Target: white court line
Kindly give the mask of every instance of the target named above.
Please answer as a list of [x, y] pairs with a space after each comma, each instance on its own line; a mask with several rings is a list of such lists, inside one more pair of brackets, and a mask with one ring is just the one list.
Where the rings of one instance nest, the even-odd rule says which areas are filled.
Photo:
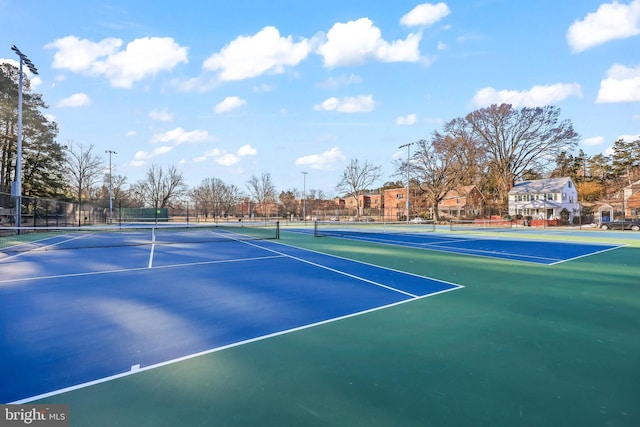
[[[53, 243], [43, 246], [39, 246], [14, 254], [16, 255], [9, 256], [5, 258], [1, 258], [0, 261], [1, 262], [22, 256], [31, 252], [36, 252], [45, 251], [49, 248], [55, 246], [68, 242], [86, 237], [86, 233], [78, 236], [59, 241], [60, 242]], [[39, 242], [43, 242], [47, 240], [54, 239], [57, 237], [63, 237], [66, 235], [62, 234], [63, 235], [49, 237], [40, 240], [36, 240], [32, 242], [25, 242], [14, 246], [26, 245], [33, 244]]]
[[[110, 270], [76, 273], [71, 273], [56, 275], [41, 276], [17, 278], [13, 279], [0, 280], [0, 284], [38, 280], [43, 280], [57, 278], [65, 278], [98, 275], [117, 273], [141, 271], [145, 271], [149, 269], [149, 267], [135, 267], [133, 268], [127, 268]], [[158, 266], [151, 268], [154, 270], [160, 269], [177, 268], [202, 265], [231, 263], [236, 262], [244, 262], [269, 259], [281, 258], [282, 256], [270, 255], [272, 256], [266, 256], [243, 258], [224, 260], [206, 261]]]
[[156, 242], [152, 243], [151, 248], [149, 260], [148, 264], [148, 268], [152, 268], [153, 264], [153, 260], [155, 248], [155, 243]]
[[[550, 263], [531, 261], [538, 259], [540, 260], [557, 261], [557, 258], [549, 258], [537, 256], [533, 256], [522, 254], [514, 254], [483, 250], [463, 248], [457, 248], [454, 246], [446, 246], [446, 244], [464, 242], [470, 241], [471, 239], [454, 239], [447, 241], [435, 242], [415, 243], [416, 246], [404, 242], [380, 240], [378, 243], [405, 248], [422, 249], [451, 254], [472, 256], [519, 262], [531, 263], [539, 265], [553, 265]], [[377, 239], [369, 238], [354, 238], [330, 236], [331, 237], [359, 241], [371, 241], [378, 244]], [[513, 258], [513, 256], [532, 259], [532, 260]], [[474, 241], [480, 241], [484, 239], [472, 239]], [[499, 241], [502, 239], [488, 239]], [[497, 254], [502, 254], [505, 256], [497, 256]]]
[[555, 265], [570, 261], [571, 261], [598, 254], [618, 249], [624, 247], [629, 246], [627, 245], [620, 245], [614, 247], [608, 248], [598, 251], [582, 255], [567, 259], [560, 260], [556, 262], [549, 264], [550, 265]]
[[274, 249], [268, 248], [245, 241], [241, 242], [251, 246], [260, 248], [295, 260], [301, 262], [346, 276], [357, 280], [372, 284], [376, 286], [391, 290], [391, 291], [409, 296], [413, 298], [419, 298], [419, 296], [393, 287], [358, 276], [339, 270], [323, 265], [315, 263], [305, 259], [286, 254], [282, 252], [277, 251]]

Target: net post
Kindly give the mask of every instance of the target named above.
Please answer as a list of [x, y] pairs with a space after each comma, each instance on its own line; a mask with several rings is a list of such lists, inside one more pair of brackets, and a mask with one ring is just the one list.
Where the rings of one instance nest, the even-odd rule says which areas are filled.
[[276, 221], [276, 234], [275, 239], [280, 239], [280, 221]]
[[314, 222], [314, 237], [319, 237], [318, 225], [318, 221], [316, 219]]

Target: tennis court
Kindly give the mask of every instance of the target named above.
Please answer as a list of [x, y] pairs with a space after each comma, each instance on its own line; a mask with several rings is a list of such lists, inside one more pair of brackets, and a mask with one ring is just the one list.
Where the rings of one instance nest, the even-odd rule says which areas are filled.
[[462, 228], [458, 230], [471, 231], [473, 234], [435, 233], [435, 225], [426, 226], [400, 223], [390, 224], [339, 224], [329, 223], [316, 223], [314, 234], [317, 237], [336, 237], [380, 244], [396, 245], [420, 249], [424, 249], [493, 258], [497, 258], [550, 265], [618, 248], [618, 245], [599, 243], [575, 242], [523, 239], [512, 236], [510, 237], [486, 235], [481, 228]]
[[[0, 396], [3, 402], [19, 401], [135, 371], [296, 329], [455, 289], [457, 285], [310, 251], [247, 238], [243, 229], [236, 232], [191, 228], [176, 240], [174, 228], [165, 227], [158, 230], [149, 227], [144, 233], [172, 230], [173, 243], [165, 244], [156, 236], [153, 245], [144, 245], [139, 230], [95, 231], [80, 234], [63, 232], [40, 240], [39, 250], [20, 253], [0, 260], [0, 293], [2, 324], [11, 326], [0, 345], [6, 349], [0, 374], [6, 381]], [[59, 246], [76, 248], [72, 250], [55, 250]], [[130, 243], [118, 244], [125, 237]]]
[[[1, 401], [70, 404], [72, 425], [367, 425], [371, 426], [454, 425], [603, 425], [634, 426], [640, 424], [640, 279], [640, 235], [629, 233], [575, 232], [477, 233], [427, 232], [418, 237], [380, 235], [369, 238], [313, 237], [313, 229], [283, 228], [278, 240], [254, 236], [211, 242], [197, 239], [154, 244], [135, 244], [107, 248], [93, 245], [71, 250], [28, 250], [0, 256], [0, 321], [3, 331]], [[245, 235], [231, 230], [215, 230], [212, 234]]]

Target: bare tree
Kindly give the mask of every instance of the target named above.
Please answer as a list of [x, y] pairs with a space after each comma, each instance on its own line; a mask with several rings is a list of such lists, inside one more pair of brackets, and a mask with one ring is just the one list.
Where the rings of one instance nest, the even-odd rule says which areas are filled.
[[362, 165], [357, 159], [352, 159], [343, 172], [342, 177], [336, 188], [339, 191], [343, 191], [351, 194], [356, 199], [357, 216], [360, 216], [361, 206], [360, 196], [364, 194], [382, 175], [382, 170], [381, 166], [375, 165], [366, 160]]
[[263, 216], [267, 216], [267, 203], [275, 203], [276, 197], [276, 190], [269, 173], [262, 173], [261, 177], [256, 177], [254, 174], [247, 182], [247, 188], [250, 194], [262, 209]]
[[559, 121], [560, 109], [552, 106], [515, 109], [509, 104], [494, 105], [467, 114], [466, 119], [472, 127], [478, 138], [487, 149], [490, 170], [495, 175], [501, 199], [505, 200], [516, 179], [521, 178], [524, 171], [531, 169], [543, 170], [546, 166], [554, 162], [560, 153], [577, 145], [579, 136], [574, 130], [570, 120]]
[[172, 200], [183, 195], [186, 190], [186, 187], [182, 173], [178, 171], [175, 166], [169, 166], [166, 171], [160, 166], [154, 164], [148, 169], [145, 181], [140, 181], [134, 188], [140, 195], [145, 204], [157, 209], [167, 207]]
[[[238, 215], [237, 208], [244, 196], [240, 188], [233, 184], [226, 185], [225, 197], [222, 198], [220, 202], [221, 204], [221, 208], [225, 213]], [[239, 214], [242, 215], [242, 210]]]
[[[459, 159], [454, 155], [452, 150], [445, 149], [443, 145], [439, 144], [438, 133], [431, 142], [424, 140], [417, 141], [417, 148], [410, 162], [410, 167], [419, 188], [428, 195], [429, 201], [434, 210], [434, 219], [438, 221], [438, 206], [448, 192], [456, 187], [460, 183], [461, 173], [458, 162]], [[406, 165], [400, 166], [404, 169]]]
[[81, 225], [83, 194], [89, 196], [102, 173], [104, 168], [102, 159], [93, 153], [93, 144], [87, 148], [81, 144], [76, 145], [70, 141], [65, 157], [65, 170], [71, 190], [76, 196], [79, 204], [78, 225]]
[[127, 196], [127, 190], [124, 188], [127, 182], [127, 178], [122, 175], [113, 175], [111, 178], [112, 192], [113, 200], [117, 202], [122, 202]]
[[223, 181], [217, 178], [206, 178], [202, 183], [191, 192], [191, 196], [196, 202], [202, 211], [204, 211], [206, 216], [212, 213], [214, 217], [222, 215], [228, 215], [232, 213], [233, 207], [237, 205], [239, 198], [237, 187], [225, 184]]
[[446, 153], [451, 163], [451, 167], [456, 169], [462, 185], [478, 184], [486, 174], [487, 162], [486, 148], [485, 144], [477, 135], [468, 121], [462, 118], [457, 118], [447, 123], [443, 126], [442, 133], [435, 132], [432, 141], [432, 148], [443, 155]]

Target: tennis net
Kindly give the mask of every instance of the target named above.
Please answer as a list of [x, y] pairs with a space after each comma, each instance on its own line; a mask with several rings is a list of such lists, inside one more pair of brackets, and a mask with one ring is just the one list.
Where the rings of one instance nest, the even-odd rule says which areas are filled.
[[336, 237], [343, 237], [382, 234], [418, 234], [435, 231], [435, 221], [428, 220], [424, 220], [419, 223], [415, 222], [350, 222], [316, 221], [314, 224], [314, 236], [317, 237], [331, 236]]
[[70, 249], [150, 245], [178, 244], [243, 241], [261, 239], [279, 239], [280, 226], [278, 222], [258, 223], [230, 222], [201, 225], [171, 225], [167, 224], [149, 225], [131, 225], [100, 227], [95, 226], [77, 227], [0, 227], [0, 252], [10, 253], [37, 250]]
[[465, 231], [498, 230], [511, 229], [514, 223], [510, 220], [492, 219], [484, 219], [462, 220], [452, 219], [450, 222], [450, 231], [456, 231], [467, 230]]

